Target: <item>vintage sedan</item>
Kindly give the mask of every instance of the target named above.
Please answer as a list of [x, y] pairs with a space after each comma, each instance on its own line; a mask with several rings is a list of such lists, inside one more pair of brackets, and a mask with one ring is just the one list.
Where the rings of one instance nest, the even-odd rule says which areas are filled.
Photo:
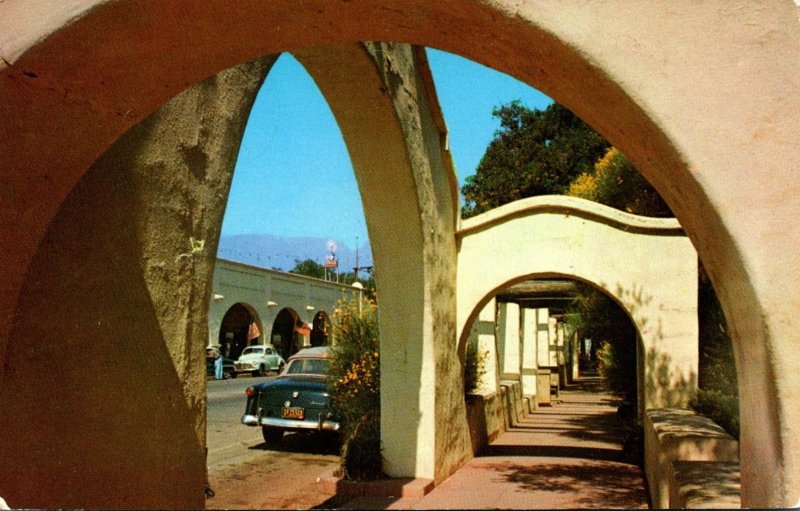
[[245, 348], [235, 363], [235, 370], [239, 373], [249, 372], [256, 376], [264, 376], [267, 371], [280, 371], [285, 364], [284, 360], [272, 345], [258, 345]]
[[249, 387], [246, 391], [247, 399], [245, 412], [241, 420], [243, 424], [256, 427], [261, 426], [264, 439], [269, 446], [279, 443], [285, 431], [339, 431], [340, 425], [330, 406], [327, 371], [333, 354], [330, 347], [314, 347], [304, 349], [290, 357], [283, 371], [273, 380]]

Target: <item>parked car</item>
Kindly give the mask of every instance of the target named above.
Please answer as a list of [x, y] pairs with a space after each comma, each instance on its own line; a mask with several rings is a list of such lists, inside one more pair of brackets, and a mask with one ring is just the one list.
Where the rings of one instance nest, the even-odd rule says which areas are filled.
[[[217, 352], [222, 359], [223, 367], [223, 379], [236, 378], [237, 374], [233, 360], [223, 356]], [[211, 351], [207, 350], [206, 365], [206, 375], [209, 377], [215, 377], [215, 357], [211, 355]]]
[[276, 379], [246, 388], [247, 402], [241, 421], [244, 425], [256, 427], [261, 426], [264, 439], [269, 446], [279, 443], [285, 431], [339, 431], [340, 423], [334, 415], [330, 406], [327, 371], [333, 355], [330, 347], [314, 347], [304, 349], [290, 357], [286, 366]]
[[280, 371], [285, 364], [284, 360], [272, 345], [257, 345], [245, 348], [238, 359], [235, 363], [235, 370], [239, 373], [249, 372], [256, 376], [263, 376], [269, 371]]

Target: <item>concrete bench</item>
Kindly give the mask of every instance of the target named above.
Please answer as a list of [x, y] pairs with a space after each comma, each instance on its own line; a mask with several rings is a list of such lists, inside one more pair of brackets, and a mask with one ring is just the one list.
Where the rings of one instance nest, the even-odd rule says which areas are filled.
[[741, 507], [740, 490], [740, 475], [739, 462], [693, 461], [673, 461], [670, 483], [669, 507], [675, 509], [729, 509]]
[[644, 428], [645, 442], [645, 470], [651, 494], [653, 508], [668, 508], [670, 504], [670, 481], [673, 477], [673, 462], [681, 461], [730, 462], [738, 463], [738, 443], [718, 425], [709, 419], [698, 415], [691, 410], [667, 409], [651, 409], [646, 412]]

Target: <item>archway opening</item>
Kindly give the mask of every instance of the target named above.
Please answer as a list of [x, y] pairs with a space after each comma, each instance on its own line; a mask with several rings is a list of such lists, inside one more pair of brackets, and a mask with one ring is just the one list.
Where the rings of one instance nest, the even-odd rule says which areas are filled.
[[[503, 286], [485, 299], [470, 329], [465, 348], [465, 384], [476, 379], [475, 384], [465, 388], [473, 446], [478, 456], [493, 456], [505, 450], [523, 453], [533, 448], [556, 451], [569, 448], [571, 457], [592, 459], [598, 446], [608, 450], [609, 459], [621, 464], [620, 477], [628, 477], [628, 467], [635, 471], [642, 463], [643, 448], [640, 417], [642, 387], [644, 383], [644, 365], [639, 332], [629, 311], [614, 297], [597, 285], [573, 278], [532, 276]], [[645, 496], [643, 479], [634, 479], [641, 487], [629, 489], [631, 496]], [[491, 442], [503, 428], [513, 433], [495, 446]], [[616, 485], [610, 476], [597, 484]], [[572, 484], [580, 485], [580, 476], [573, 475]], [[475, 436], [476, 432], [485, 435], [490, 444]], [[572, 418], [561, 422], [559, 415]], [[620, 503], [608, 501], [610, 507]]]
[[271, 343], [278, 351], [285, 360], [298, 351], [301, 347], [301, 341], [302, 337], [299, 336], [297, 330], [302, 323], [297, 312], [289, 308], [283, 308], [277, 315], [272, 327], [270, 337]]
[[252, 307], [243, 303], [237, 303], [230, 307], [223, 317], [220, 329], [218, 341], [222, 355], [226, 357], [234, 360], [238, 358], [246, 347], [255, 344], [259, 344], [260, 332], [259, 321], [256, 313]]
[[329, 316], [325, 311], [320, 311], [314, 316], [310, 338], [311, 346], [325, 346], [331, 344], [332, 324]]

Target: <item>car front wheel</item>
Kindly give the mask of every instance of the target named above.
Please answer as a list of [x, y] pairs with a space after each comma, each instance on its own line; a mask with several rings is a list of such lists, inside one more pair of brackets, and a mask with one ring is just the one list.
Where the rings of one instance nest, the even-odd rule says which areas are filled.
[[269, 446], [275, 446], [280, 443], [283, 436], [283, 429], [267, 426], [262, 426], [262, 432], [265, 443]]

